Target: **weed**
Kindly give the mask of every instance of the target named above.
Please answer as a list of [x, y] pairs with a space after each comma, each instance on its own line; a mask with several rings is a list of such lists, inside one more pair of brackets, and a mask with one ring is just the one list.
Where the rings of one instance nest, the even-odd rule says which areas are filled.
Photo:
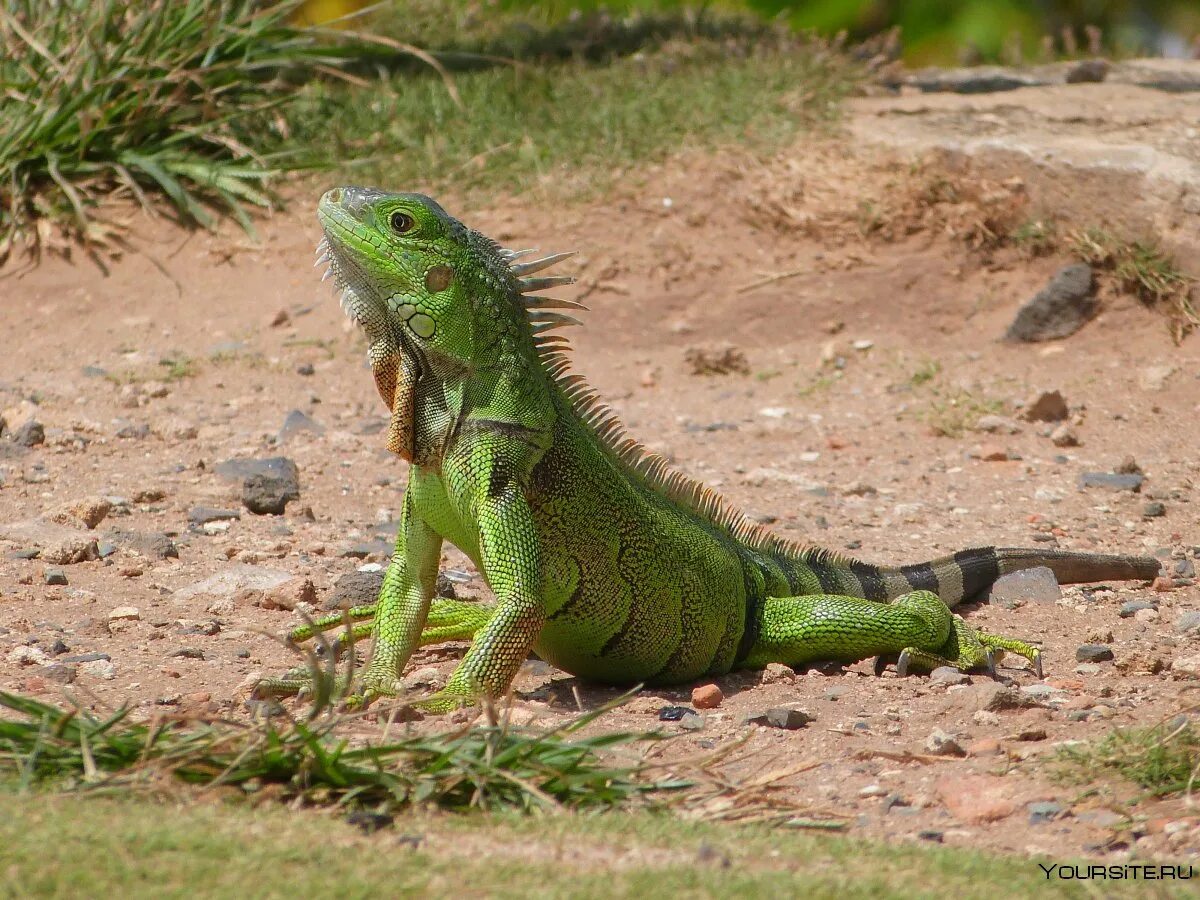
[[522, 809], [619, 805], [664, 785], [641, 780], [639, 767], [614, 765], [600, 757], [603, 750], [650, 739], [653, 735], [616, 732], [580, 738], [576, 733], [607, 711], [607, 706], [547, 731], [531, 732], [508, 728], [507, 723], [468, 728], [450, 735], [414, 735], [355, 746], [333, 732], [350, 724], [351, 715], [330, 716], [322, 723], [291, 721], [279, 728], [270, 721], [249, 726], [228, 722], [186, 724], [165, 720], [144, 724], [129, 721], [129, 707], [99, 719], [82, 708], [66, 711], [27, 697], [0, 692], [0, 704], [20, 718], [0, 723], [0, 770], [17, 776], [24, 787], [43, 782], [109, 790], [158, 787], [170, 782], [202, 786], [230, 786], [250, 795], [270, 785], [282, 799], [384, 810], [410, 805], [435, 805], [449, 808]]
[[813, 376], [807, 383], [800, 386], [797, 391], [797, 395], [802, 398], [806, 398], [814, 396], [830, 388], [841, 374], [840, 370], [834, 373], [823, 373]]
[[934, 396], [924, 410], [923, 417], [935, 435], [954, 438], [960, 438], [967, 432], [973, 429], [984, 415], [1001, 413], [1004, 408], [1003, 402], [992, 398], [982, 397], [962, 388], [935, 389]]
[[1190, 295], [1195, 279], [1183, 273], [1171, 255], [1164, 251], [1154, 238], [1126, 240], [1102, 228], [1090, 228], [1075, 232], [1070, 237], [1071, 246], [1077, 255], [1098, 268], [1111, 272], [1123, 289], [1132, 293], [1147, 305], [1165, 311], [1173, 334], [1178, 341], [1191, 330], [1200, 326], [1200, 312], [1195, 307]]
[[184, 355], [174, 357], [164, 358], [159, 361], [159, 365], [164, 368], [163, 379], [168, 382], [174, 382], [196, 375], [198, 371], [196, 360]]
[[1200, 733], [1187, 715], [1181, 715], [1152, 727], [1132, 727], [1115, 729], [1099, 742], [1061, 748], [1057, 756], [1060, 776], [1068, 780], [1092, 781], [1098, 768], [1113, 770], [1156, 796], [1193, 790], [1200, 775]]
[[911, 375], [908, 380], [908, 384], [914, 388], [924, 385], [931, 382], [939, 375], [942, 370], [941, 363], [935, 360], [930, 359], [923, 362]]
[[1038, 218], [1025, 220], [1016, 226], [1009, 234], [1009, 240], [1017, 248], [1030, 257], [1038, 257], [1048, 255], [1055, 251], [1058, 245], [1058, 233], [1054, 222], [1046, 219]]

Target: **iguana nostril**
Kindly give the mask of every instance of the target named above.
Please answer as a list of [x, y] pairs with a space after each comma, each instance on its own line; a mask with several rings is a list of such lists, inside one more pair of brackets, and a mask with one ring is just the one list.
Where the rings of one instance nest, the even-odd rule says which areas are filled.
[[342, 193], [340, 188], [336, 188], [326, 192], [325, 199], [331, 203], [340, 203]]

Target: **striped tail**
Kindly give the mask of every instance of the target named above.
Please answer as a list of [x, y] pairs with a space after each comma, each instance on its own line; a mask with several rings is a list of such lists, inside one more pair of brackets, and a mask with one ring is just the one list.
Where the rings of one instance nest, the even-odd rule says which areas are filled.
[[1050, 568], [1060, 583], [1085, 583], [1112, 580], [1152, 580], [1159, 574], [1160, 562], [1153, 557], [1095, 554], [1068, 551], [986, 547], [965, 550], [927, 562], [897, 567], [881, 567], [855, 561], [841, 568], [840, 576], [852, 575], [861, 588], [855, 595], [877, 600], [891, 600], [912, 590], [928, 590], [937, 594], [951, 608], [985, 591], [1002, 575], [1042, 566]]

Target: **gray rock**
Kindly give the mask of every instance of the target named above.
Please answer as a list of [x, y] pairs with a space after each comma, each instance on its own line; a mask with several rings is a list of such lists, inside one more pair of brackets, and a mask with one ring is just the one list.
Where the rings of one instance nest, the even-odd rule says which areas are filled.
[[1125, 817], [1108, 809], [1096, 809], [1077, 812], [1074, 817], [1078, 821], [1102, 827], [1111, 828], [1125, 821]]
[[1156, 610], [1158, 606], [1157, 602], [1148, 600], [1134, 600], [1124, 602], [1119, 609], [1119, 616], [1123, 618], [1133, 618], [1139, 611], [1149, 609]]
[[277, 475], [282, 477], [294, 474], [298, 477], [298, 470], [294, 461], [286, 457], [267, 457], [263, 458], [232, 458], [217, 464], [213, 470], [216, 475], [228, 481], [243, 482], [248, 477], [255, 474]]
[[987, 433], [1013, 435], [1021, 433], [1021, 426], [1012, 419], [1001, 415], [989, 414], [979, 418], [975, 426], [976, 430]]
[[48, 680], [63, 684], [72, 684], [76, 678], [77, 670], [75, 666], [66, 664], [60, 662], [56, 662], [45, 666], [41, 669], [41, 674]]
[[1052, 570], [1047, 567], [1041, 566], [1007, 574], [996, 580], [986, 594], [987, 601], [1003, 608], [1013, 608], [1017, 601], [1030, 601], [1046, 604], [1055, 604], [1062, 596], [1061, 588]]
[[1124, 491], [1139, 492], [1145, 480], [1144, 474], [1136, 473], [1124, 474], [1120, 473], [1084, 472], [1078, 477], [1078, 486], [1083, 489], [1090, 488], [1101, 488], [1114, 491]]
[[1166, 515], [1166, 508], [1164, 503], [1160, 501], [1150, 501], [1144, 504], [1141, 515], [1145, 518], [1154, 518], [1161, 517]]
[[1175, 625], [1175, 629], [1178, 633], [1185, 634], [1200, 634], [1200, 610], [1194, 610], [1182, 613], [1178, 618]]
[[753, 714], [746, 714], [742, 724], [756, 724], [768, 727], [790, 730], [797, 730], [816, 720], [814, 716], [802, 709], [791, 707], [772, 707], [761, 713]]
[[276, 438], [277, 443], [282, 444], [303, 433], [318, 435], [324, 433], [325, 428], [301, 410], [293, 409], [286, 416], [283, 424]]
[[920, 70], [905, 77], [904, 83], [927, 93], [948, 92], [963, 94], [972, 94], [1002, 92], [1049, 83], [1046, 79], [1033, 74], [995, 66], [971, 66], [966, 68], [949, 69], [933, 68]]
[[244, 590], [268, 591], [296, 577], [290, 572], [243, 564], [229, 566], [223, 571], [208, 578], [177, 590], [172, 595], [172, 602], [183, 603], [198, 598], [230, 598]]
[[1033, 825], [1046, 823], [1052, 821], [1065, 811], [1065, 807], [1061, 804], [1049, 801], [1030, 802], [1027, 807], [1029, 814], [1029, 824]]
[[45, 440], [45, 431], [43, 425], [36, 420], [30, 419], [20, 426], [12, 435], [13, 442], [24, 447], [32, 447], [43, 444]]
[[83, 663], [78, 666], [78, 672], [84, 675], [105, 680], [111, 680], [115, 678], [116, 674], [115, 666], [110, 660], [104, 659], [100, 659]]
[[957, 735], [946, 732], [940, 729], [934, 729], [926, 740], [925, 749], [929, 754], [944, 756], [966, 756], [965, 751], [958, 741]]
[[301, 499], [298, 480], [293, 478], [262, 474], [256, 474], [245, 478], [242, 489], [242, 502], [250, 512], [260, 515], [280, 515], [284, 513], [287, 503]]
[[1175, 568], [1175, 576], [1181, 578], [1196, 578], [1196, 568], [1192, 559], [1182, 559], [1177, 562]]
[[823, 694], [824, 699], [832, 701], [836, 701], [848, 693], [849, 689], [848, 685], [833, 685], [825, 690]]
[[59, 661], [65, 664], [79, 664], [101, 660], [111, 660], [110, 655], [104, 652], [89, 652], [66, 657], [64, 657]]
[[296, 367], [296, 373], [302, 376], [311, 376], [315, 374], [315, 367], [310, 363], [302, 363]]
[[953, 667], [947, 666], [942, 666], [934, 669], [929, 676], [930, 682], [937, 684], [956, 685], [965, 684], [970, 682], [970, 677], [965, 673]]
[[68, 585], [68, 580], [67, 575], [63, 569], [55, 567], [51, 567], [46, 569], [44, 573], [44, 582], [48, 585], [59, 586]]
[[698, 713], [683, 716], [679, 721], [679, 727], [684, 730], [693, 731], [701, 731], [704, 727], [704, 717]]
[[1109, 61], [1102, 59], [1089, 59], [1080, 61], [1072, 66], [1065, 74], [1065, 80], [1067, 84], [1088, 83], [1098, 83], [1104, 81], [1111, 67]]
[[384, 577], [384, 572], [365, 572], [355, 571], [339, 577], [323, 604], [325, 610], [335, 610], [370, 604], [377, 600]]
[[124, 439], [144, 439], [149, 437], [151, 433], [150, 424], [143, 422], [137, 423], [121, 419], [115, 432], [116, 437]]
[[[116, 545], [135, 552], [147, 558], [160, 560], [179, 557], [178, 547], [168, 535], [160, 532], [143, 532], [117, 529], [106, 533], [106, 539]], [[241, 514], [233, 511], [236, 518]]]
[[1076, 658], [1077, 662], [1086, 663], [1091, 662], [1096, 663], [1114, 660], [1114, 654], [1111, 648], [1106, 645], [1098, 644], [1085, 644], [1078, 647], [1076, 651]]
[[1090, 266], [1082, 262], [1063, 267], [1053, 278], [1048, 285], [1020, 309], [1005, 336], [1006, 340], [1025, 341], [1041, 341], [1065, 338], [1074, 333], [1091, 319], [1098, 311], [1093, 274]]
[[1036, 701], [1046, 701], [1057, 697], [1061, 697], [1063, 693], [1062, 689], [1046, 684], [1035, 683], [1030, 685], [1025, 686], [1020, 689], [1022, 694]]
[[196, 506], [189, 511], [188, 520], [191, 525], [200, 526], [211, 522], [240, 519], [240, 511], [233, 509], [226, 509], [203, 506]]

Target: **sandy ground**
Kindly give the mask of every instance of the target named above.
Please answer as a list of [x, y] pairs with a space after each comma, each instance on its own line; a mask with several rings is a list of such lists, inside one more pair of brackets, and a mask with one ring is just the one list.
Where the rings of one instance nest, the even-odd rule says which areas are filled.
[[[852, 834], [1051, 854], [1174, 859], [1200, 850], [1200, 817], [1181, 800], [1130, 802], [1136, 791], [1097, 772], [1093, 786], [1055, 782], [1048, 762], [1062, 743], [1099, 738], [1115, 725], [1150, 724], [1195, 705], [1200, 642], [1175, 626], [1200, 600], [1188, 574], [1200, 549], [1194, 493], [1200, 365], [1196, 338], [1174, 347], [1161, 316], [1106, 284], [1101, 315], [1068, 341], [1020, 346], [999, 341], [1014, 313], [1068, 258], [989, 248], [981, 227], [995, 203], [1010, 209], [1031, 202], [1019, 181], [983, 185], [977, 173], [960, 174], [963, 200], [942, 203], [929, 189], [929, 170], [834, 142], [812, 143], [764, 163], [729, 157], [684, 159], [596, 202], [549, 210], [533, 196], [478, 209], [441, 197], [449, 211], [509, 245], [576, 250], [587, 327], [573, 334], [578, 366], [643, 441], [786, 535], [884, 562], [916, 561], [980, 543], [1159, 554], [1179, 585], [1160, 593], [1141, 583], [1064, 589], [1060, 601], [968, 606], [972, 622], [1043, 643], [1047, 678], [1005, 668], [1015, 694], [978, 675], [962, 686], [871, 675], [869, 663], [763, 678], [746, 672], [716, 680], [726, 699], [661, 752], [684, 759], [745, 739], [733, 778], [811, 761], [785, 791], [815, 812], [846, 816]], [[45, 426], [44, 445], [0, 444], [0, 687], [59, 698], [64, 690], [97, 703], [133, 702], [145, 716], [176, 709], [243, 715], [247, 679], [296, 664], [273, 637], [297, 623], [296, 599], [322, 604], [338, 577], [387, 560], [378, 537], [392, 534], [407, 471], [383, 449], [383, 416], [365, 364], [365, 348], [311, 268], [318, 183], [299, 190], [289, 210], [263, 222], [258, 245], [236, 232], [185, 235], [162, 222], [134, 221], [135, 246], [104, 275], [83, 258], [0, 272], [0, 402], [12, 433], [31, 415]], [[280, 516], [250, 514], [204, 526], [188, 525], [196, 506], [239, 509], [239, 485], [215, 471], [225, 459], [280, 455], [297, 462], [303, 495]], [[550, 724], [616, 695], [530, 661], [518, 679], [518, 717]], [[1048, 388], [1065, 395], [1079, 446], [1055, 447], [1042, 424], [1022, 421], [1020, 405]], [[692, 687], [647, 691], [608, 720], [609, 727], [654, 728], [661, 706], [690, 704]], [[724, 341], [743, 352], [750, 374], [694, 375], [685, 354]], [[1140, 493], [1078, 488], [1081, 472], [1109, 472], [1131, 455], [1148, 477]], [[115, 503], [93, 530], [51, 528], [46, 519], [87, 497]], [[741, 723], [744, 715], [787, 703], [804, 707], [816, 720], [796, 732]], [[1017, 433], [935, 435], [930, 422], [971, 425], [975, 409], [1015, 421]], [[445, 679], [463, 648], [424, 651], [409, 665], [415, 682]], [[55, 566], [46, 557], [94, 538], [107, 558]], [[487, 594], [465, 557], [450, 547], [442, 566], [463, 573], [459, 594]], [[289, 411], [301, 410], [322, 428], [276, 440]], [[952, 734], [968, 755], [935, 755], [926, 746], [935, 728]], [[1077, 646], [1106, 643], [1116, 659], [1077, 669]], [[311, 578], [316, 597], [294, 582], [264, 593], [251, 578]], [[1141, 600], [1155, 608], [1123, 618], [1121, 604]], [[227, 583], [187, 590], [222, 573]], [[169, 538], [179, 557], [157, 558]], [[59, 568], [68, 584], [45, 583]], [[1156, 500], [1166, 514], [1143, 515]]]

